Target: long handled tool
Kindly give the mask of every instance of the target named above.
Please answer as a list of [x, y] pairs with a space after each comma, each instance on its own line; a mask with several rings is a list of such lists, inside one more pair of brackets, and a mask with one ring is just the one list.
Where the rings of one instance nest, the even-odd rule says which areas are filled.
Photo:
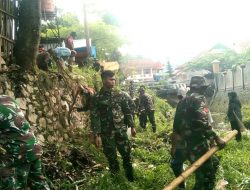
[[[172, 190], [178, 186], [181, 183], [185, 180], [186, 180], [188, 176], [189, 176], [196, 170], [206, 161], [216, 152], [220, 149], [219, 148], [218, 146], [214, 146], [207, 152], [195, 162], [186, 170], [179, 176], [175, 179], [162, 190]], [[238, 132], [236, 131], [238, 130], [234, 130], [230, 132], [229, 132], [227, 136], [222, 139], [227, 143], [234, 137], [235, 137]]]

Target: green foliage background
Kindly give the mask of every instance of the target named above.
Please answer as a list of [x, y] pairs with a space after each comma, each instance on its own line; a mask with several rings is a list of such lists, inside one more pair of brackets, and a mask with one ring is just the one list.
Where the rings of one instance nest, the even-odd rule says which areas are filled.
[[[132, 147], [132, 156], [136, 179], [133, 183], [128, 182], [124, 174], [122, 167], [122, 161], [120, 156], [118, 157], [120, 162], [121, 172], [112, 179], [108, 170], [108, 163], [101, 149], [98, 149], [88, 141], [88, 130], [83, 132], [87, 135], [77, 139], [73, 139], [74, 144], [64, 144], [64, 146], [74, 148], [87, 155], [97, 163], [95, 164], [101, 164], [103, 168], [95, 169], [91, 168], [82, 170], [81, 168], [75, 168], [69, 160], [69, 158], [61, 156], [58, 160], [60, 159], [59, 168], [66, 171], [80, 172], [73, 181], [66, 178], [61, 178], [52, 182], [51, 185], [56, 189], [63, 189], [68, 190], [75, 189], [77, 184], [78, 189], [87, 190], [157, 190], [161, 190], [175, 178], [170, 166], [170, 162], [171, 158], [169, 152], [170, 149], [169, 136], [172, 130], [172, 123], [175, 110], [168, 105], [165, 100], [155, 97], [157, 132], [153, 134], [150, 124], [148, 124], [146, 132], [139, 127], [138, 118], [135, 119], [136, 123], [137, 136], [131, 139]], [[226, 187], [227, 190], [250, 190], [250, 156], [250, 135], [249, 131], [243, 132], [243, 141], [239, 143], [233, 140], [222, 150], [217, 153], [220, 158], [220, 167], [217, 176], [217, 181], [225, 180], [229, 183]], [[100, 78], [95, 81], [93, 78], [100, 75], [90, 68], [84, 68], [82, 69], [74, 68], [74, 72], [82, 76], [83, 74], [85, 82], [92, 86], [100, 86], [101, 84]], [[243, 109], [244, 122], [250, 122], [250, 105], [245, 105]], [[194, 183], [194, 174], [187, 179], [187, 190], [191, 189]], [[221, 130], [217, 131], [220, 136], [225, 136], [228, 131]], [[165, 114], [167, 112], [171, 113], [171, 117], [166, 119]], [[185, 168], [190, 164], [185, 161]], [[153, 92], [149, 91], [147, 92], [155, 96]]]

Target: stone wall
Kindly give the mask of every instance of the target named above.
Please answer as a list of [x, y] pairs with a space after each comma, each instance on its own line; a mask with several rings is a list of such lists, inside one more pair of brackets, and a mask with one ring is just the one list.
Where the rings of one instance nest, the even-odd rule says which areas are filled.
[[[9, 73], [7, 72], [0, 74], [0, 94], [8, 95], [15, 98], [26, 115], [27, 120], [29, 121], [37, 137], [41, 144], [48, 143], [54, 143], [66, 141], [73, 137], [73, 135], [81, 135], [82, 129], [87, 128], [89, 123], [88, 112], [78, 113], [74, 109], [70, 115], [69, 110], [72, 105], [73, 97], [80, 83], [78, 79], [72, 79], [72, 77], [67, 77], [54, 73], [42, 73], [36, 74], [20, 73], [17, 71]], [[81, 97], [77, 97], [75, 106], [81, 106]]]

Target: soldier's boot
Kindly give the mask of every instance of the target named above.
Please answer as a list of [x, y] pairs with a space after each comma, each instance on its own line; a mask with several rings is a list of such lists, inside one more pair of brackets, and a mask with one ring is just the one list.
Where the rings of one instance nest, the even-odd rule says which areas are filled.
[[110, 171], [112, 176], [115, 176], [120, 170], [119, 164], [117, 160], [112, 163], [109, 163]]
[[123, 165], [127, 179], [129, 180], [127, 181], [133, 182], [134, 180], [134, 174], [132, 164], [130, 161], [126, 161], [122, 163], [124, 164]]
[[131, 167], [132, 168], [127, 168], [125, 172], [126, 174], [126, 178], [127, 176], [128, 181], [133, 182], [134, 180], [133, 168]]
[[154, 134], [156, 131], [156, 126], [152, 126], [153, 132]]
[[[181, 160], [179, 160], [175, 158], [176, 159], [171, 160], [171, 167], [176, 177], [178, 177], [183, 171], [183, 161]], [[179, 190], [184, 190], [186, 186], [184, 181], [183, 183], [182, 181], [178, 187]]]

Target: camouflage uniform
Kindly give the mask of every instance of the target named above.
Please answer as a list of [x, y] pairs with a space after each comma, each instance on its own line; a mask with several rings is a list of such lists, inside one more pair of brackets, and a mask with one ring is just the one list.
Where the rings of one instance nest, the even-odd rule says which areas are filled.
[[[241, 104], [238, 98], [236, 93], [234, 92], [230, 92], [232, 93], [228, 93], [229, 98], [229, 102], [227, 115], [231, 125], [232, 130], [236, 129], [238, 132], [237, 136], [236, 134], [236, 139], [237, 141], [241, 141], [242, 137], [240, 127], [235, 117], [236, 114], [236, 116], [241, 120], [242, 120], [241, 105]], [[233, 114], [235, 113], [235, 115]]]
[[133, 119], [131, 110], [129, 106], [129, 96], [125, 93], [121, 91], [116, 90], [112, 90], [106, 91], [102, 88], [99, 93], [96, 94], [93, 99], [93, 104], [91, 110], [91, 127], [93, 132], [100, 135], [102, 140], [103, 149], [104, 153], [108, 160], [111, 173], [117, 173], [119, 170], [119, 164], [117, 160], [117, 156], [116, 149], [117, 148], [122, 157], [123, 161], [123, 166], [125, 170], [127, 178], [130, 180], [133, 180], [133, 171], [131, 157], [131, 146], [127, 134], [127, 127], [134, 127]]
[[134, 81], [131, 81], [129, 87], [128, 92], [129, 90], [129, 94], [132, 99], [134, 98], [135, 92], [136, 91], [135, 86], [133, 82]]
[[[173, 128], [173, 132], [180, 137], [179, 142], [176, 143], [176, 151], [171, 162], [171, 166], [176, 176], [178, 176], [182, 173], [183, 169], [182, 165], [184, 161], [188, 159], [192, 163], [199, 159], [202, 155], [208, 151], [210, 147], [208, 143], [208, 139], [213, 141], [218, 138], [216, 134], [209, 125], [208, 120], [209, 109], [206, 105], [206, 101], [204, 96], [197, 93], [191, 93], [190, 96], [185, 98], [179, 102], [176, 112]], [[215, 176], [219, 163], [217, 156], [213, 156], [205, 162], [196, 172], [196, 182], [193, 190], [213, 190], [215, 181]], [[184, 182], [179, 187], [185, 188]]]
[[156, 126], [154, 112], [155, 112], [154, 105], [153, 97], [146, 93], [145, 93], [139, 96], [139, 102], [138, 111], [140, 115], [139, 114], [139, 118], [140, 126], [145, 129], [146, 127], [147, 122], [147, 118], [149, 118], [149, 120], [152, 126], [154, 133], [156, 130]]
[[24, 189], [28, 187], [34, 190], [50, 190], [42, 174], [41, 163], [40, 158], [42, 154], [42, 150], [41, 146], [37, 144], [37, 141], [34, 135], [31, 131], [30, 126], [16, 102], [11, 98], [7, 96], [0, 96], [0, 160], [0, 189], [13, 190]]

